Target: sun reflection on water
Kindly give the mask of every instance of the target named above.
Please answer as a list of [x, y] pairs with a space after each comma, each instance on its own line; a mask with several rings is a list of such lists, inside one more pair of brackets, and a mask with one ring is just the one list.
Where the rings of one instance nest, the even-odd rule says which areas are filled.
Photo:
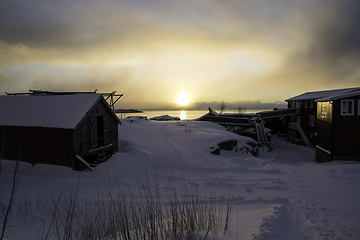
[[182, 120], [186, 119], [186, 111], [182, 110], [180, 114], [180, 119]]

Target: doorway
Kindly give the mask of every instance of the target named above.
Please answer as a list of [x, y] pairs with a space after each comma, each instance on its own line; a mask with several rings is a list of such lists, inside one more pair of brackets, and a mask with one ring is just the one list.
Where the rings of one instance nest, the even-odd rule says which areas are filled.
[[97, 119], [97, 133], [98, 147], [104, 146], [104, 121], [103, 116], [98, 116]]

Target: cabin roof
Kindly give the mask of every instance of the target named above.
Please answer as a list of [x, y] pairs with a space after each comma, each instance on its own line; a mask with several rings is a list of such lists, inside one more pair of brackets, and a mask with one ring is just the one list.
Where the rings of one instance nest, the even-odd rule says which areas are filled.
[[316, 102], [325, 102], [335, 100], [351, 97], [355, 96], [359, 96], [360, 94], [360, 87], [357, 91], [353, 91], [342, 94], [341, 94], [330, 96], [323, 98], [317, 99]]
[[96, 102], [101, 100], [102, 96], [101, 94], [75, 94], [71, 95], [51, 95], [7, 96], [0, 96], [0, 126], [16, 126], [39, 127], [59, 128], [70, 129], [75, 129], [78, 124], [85, 116], [89, 110], [93, 107]]
[[294, 97], [290, 98], [284, 101], [290, 101], [309, 100], [314, 100], [327, 98], [335, 96], [345, 95], [346, 94], [352, 94], [353, 92], [360, 91], [360, 87], [358, 87], [354, 88], [339, 89], [322, 91], [311, 92], [307, 92]]

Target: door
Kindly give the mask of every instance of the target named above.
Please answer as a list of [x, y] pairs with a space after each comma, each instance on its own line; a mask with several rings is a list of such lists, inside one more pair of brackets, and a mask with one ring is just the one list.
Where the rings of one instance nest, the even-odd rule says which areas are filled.
[[104, 120], [103, 116], [98, 116], [97, 119], [97, 133], [98, 147], [104, 146]]

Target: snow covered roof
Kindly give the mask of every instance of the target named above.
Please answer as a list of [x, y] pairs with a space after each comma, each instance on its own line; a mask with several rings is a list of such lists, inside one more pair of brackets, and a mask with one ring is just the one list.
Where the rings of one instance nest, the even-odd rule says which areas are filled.
[[75, 94], [73, 95], [42, 95], [32, 96], [34, 95], [26, 96], [0, 96], [0, 126], [17, 126], [40, 127], [58, 128], [69, 129], [74, 129], [96, 102], [102, 98], [101, 94]]
[[289, 101], [308, 100], [314, 100], [332, 97], [334, 96], [338, 96], [347, 94], [352, 93], [356, 91], [360, 91], [360, 87], [355, 88], [340, 89], [332, 90], [321, 91], [311, 92], [307, 92], [297, 96], [290, 98], [284, 101]]
[[360, 87], [358, 90], [349, 92], [347, 93], [341, 94], [330, 96], [323, 98], [321, 98], [314, 101], [318, 102], [325, 102], [333, 100], [341, 99], [349, 97], [357, 96], [360, 95]]

